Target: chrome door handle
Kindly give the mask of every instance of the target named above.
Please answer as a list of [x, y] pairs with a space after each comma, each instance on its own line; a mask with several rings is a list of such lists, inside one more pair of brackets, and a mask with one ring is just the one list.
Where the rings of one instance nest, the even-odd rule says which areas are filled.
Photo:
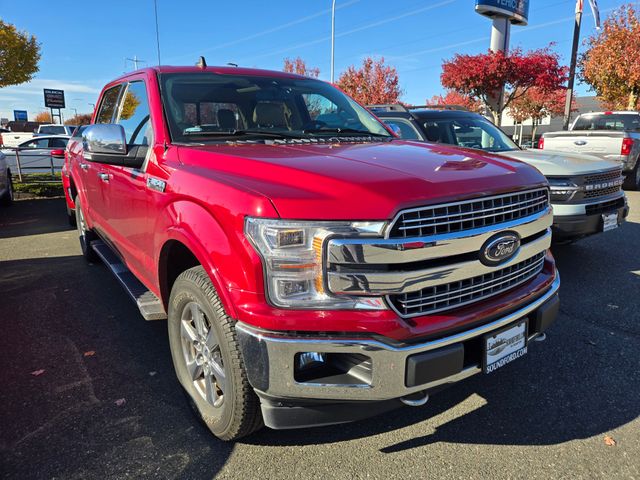
[[89, 168], [89, 164], [85, 163], [80, 163], [79, 165], [82, 170], [87, 171]]
[[110, 178], [109, 174], [105, 173], [98, 173], [98, 175], [103, 182], [109, 182]]

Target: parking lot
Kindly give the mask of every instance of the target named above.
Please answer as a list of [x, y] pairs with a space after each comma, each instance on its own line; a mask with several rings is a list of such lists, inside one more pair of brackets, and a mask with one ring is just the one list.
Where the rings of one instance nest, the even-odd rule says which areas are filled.
[[561, 313], [546, 342], [533, 344], [525, 357], [489, 376], [477, 376], [436, 395], [425, 407], [404, 409], [350, 425], [291, 431], [264, 430], [235, 444], [221, 443], [194, 419], [175, 378], [170, 358], [165, 321], [145, 322], [114, 277], [100, 264], [87, 264], [81, 256], [75, 230], [67, 226], [63, 199], [21, 201], [0, 212], [0, 360], [0, 470], [3, 478], [54, 478], [83, 479], [126, 478], [419, 478], [640, 478], [640, 193], [630, 192], [631, 217], [621, 229], [553, 249], [562, 275]]

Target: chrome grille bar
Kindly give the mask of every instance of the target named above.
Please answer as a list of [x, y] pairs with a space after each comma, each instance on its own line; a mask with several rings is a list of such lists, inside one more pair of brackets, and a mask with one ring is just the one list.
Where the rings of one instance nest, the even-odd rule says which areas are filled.
[[[432, 206], [406, 210], [397, 215], [389, 230], [389, 238], [422, 236], [470, 230], [479, 227], [498, 224], [531, 215], [545, 210], [549, 204], [549, 194], [546, 188], [532, 190]], [[439, 222], [443, 219], [449, 219], [443, 222]]]
[[[482, 300], [497, 295], [525, 282], [534, 277], [542, 271], [544, 264], [544, 252], [508, 268], [452, 284], [448, 284], [414, 293], [388, 297], [389, 302], [400, 315], [406, 318], [414, 316], [437, 313], [446, 310]], [[445, 288], [446, 292], [433, 295], [432, 292]], [[473, 285], [463, 288], [458, 287], [469, 282]]]

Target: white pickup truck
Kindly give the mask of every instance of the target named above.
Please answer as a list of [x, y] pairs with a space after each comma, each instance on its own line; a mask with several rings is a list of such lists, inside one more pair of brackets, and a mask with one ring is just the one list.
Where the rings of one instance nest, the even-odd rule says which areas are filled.
[[548, 132], [541, 137], [538, 147], [555, 151], [590, 154], [601, 158], [618, 162], [622, 165], [625, 177], [624, 188], [631, 190], [640, 190], [640, 168], [638, 159], [640, 155], [640, 112], [634, 111], [615, 111], [613, 112], [596, 112], [579, 115], [568, 131]]

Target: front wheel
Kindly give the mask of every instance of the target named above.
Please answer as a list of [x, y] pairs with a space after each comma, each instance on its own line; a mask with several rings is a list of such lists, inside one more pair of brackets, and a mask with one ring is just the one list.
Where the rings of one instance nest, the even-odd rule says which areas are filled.
[[207, 274], [201, 265], [182, 272], [176, 280], [170, 294], [168, 317], [168, 328], [171, 353], [176, 374], [190, 401], [191, 406], [214, 435], [223, 440], [234, 440], [250, 434], [263, 426], [258, 399], [248, 382], [245, 368], [236, 337], [233, 321], [226, 314], [218, 296]]
[[640, 190], [640, 157], [636, 162], [634, 169], [626, 176], [624, 181], [623, 188], [626, 190]]

